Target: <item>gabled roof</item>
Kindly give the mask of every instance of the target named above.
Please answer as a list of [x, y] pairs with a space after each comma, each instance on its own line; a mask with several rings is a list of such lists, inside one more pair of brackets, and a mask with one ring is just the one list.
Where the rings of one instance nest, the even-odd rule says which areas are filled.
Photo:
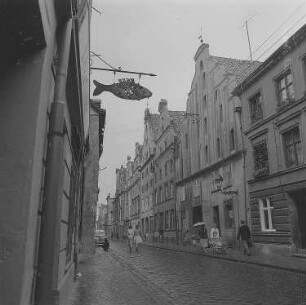
[[225, 68], [225, 72], [231, 74], [235, 76], [237, 81], [239, 82], [241, 81], [256, 69], [262, 63], [258, 61], [244, 60], [229, 58], [215, 56], [210, 56]]
[[169, 111], [169, 115], [171, 118], [175, 128], [180, 134], [182, 124], [184, 120], [185, 111]]

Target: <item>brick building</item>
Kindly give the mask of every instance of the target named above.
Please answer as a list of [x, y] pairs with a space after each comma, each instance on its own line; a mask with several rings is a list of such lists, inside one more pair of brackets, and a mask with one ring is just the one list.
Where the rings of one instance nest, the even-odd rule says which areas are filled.
[[231, 247], [235, 244], [237, 228], [241, 219], [247, 220], [246, 191], [244, 176], [245, 155], [241, 131], [239, 107], [240, 103], [239, 98], [232, 96], [231, 92], [239, 80], [252, 71], [260, 63], [210, 55], [208, 44], [201, 44], [194, 57], [195, 65], [195, 71], [187, 101], [185, 118], [181, 132], [180, 147], [180, 155], [178, 173], [177, 204], [179, 208], [179, 222], [182, 237], [192, 230], [193, 224], [203, 221], [209, 231], [213, 223], [217, 224], [223, 240]]

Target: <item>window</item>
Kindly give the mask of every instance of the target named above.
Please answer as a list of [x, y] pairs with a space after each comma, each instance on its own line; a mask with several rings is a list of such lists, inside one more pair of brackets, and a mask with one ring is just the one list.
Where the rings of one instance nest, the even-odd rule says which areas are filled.
[[170, 212], [170, 229], [174, 229], [175, 227], [175, 214], [173, 208]]
[[272, 216], [273, 207], [269, 199], [267, 198], [263, 198], [265, 199], [259, 199], [259, 206], [260, 214], [261, 228], [263, 232], [270, 231], [275, 231], [275, 229], [273, 229]]
[[162, 187], [160, 187], [159, 190], [159, 194], [160, 202], [164, 201], [163, 200], [163, 194]]
[[205, 110], [207, 107], [207, 97], [205, 94], [203, 97], [203, 106]]
[[236, 150], [235, 149], [235, 138], [234, 131], [233, 127], [230, 131], [230, 137], [229, 141], [230, 145], [230, 151]]
[[203, 88], [205, 88], [205, 87], [206, 83], [205, 85], [206, 81], [206, 76], [204, 71], [202, 75], [202, 80]]
[[165, 183], [164, 188], [164, 199], [167, 200], [169, 199], [169, 194], [168, 183]]
[[174, 171], [173, 170], [173, 160], [171, 158], [170, 163], [170, 172]]
[[286, 164], [287, 167], [300, 165], [299, 164], [301, 163], [302, 149], [301, 140], [299, 130], [298, 126], [284, 133], [283, 136], [284, 151]]
[[204, 121], [204, 134], [207, 134], [207, 119], [205, 116]]
[[188, 149], [188, 134], [185, 134], [185, 148]]
[[217, 102], [218, 100], [219, 94], [219, 90], [217, 89], [215, 90], [214, 101]]
[[165, 213], [165, 229], [169, 229], [169, 213], [167, 210]]
[[157, 204], [158, 202], [158, 193], [156, 189], [154, 192], [154, 203]]
[[185, 187], [181, 187], [181, 201], [185, 201], [186, 200]]
[[221, 158], [221, 145], [220, 140], [218, 137], [216, 142], [217, 148], [217, 157], [218, 159]]
[[199, 180], [195, 180], [194, 183], [194, 198], [199, 197], [200, 195], [200, 184]]
[[208, 147], [206, 144], [205, 149], [205, 164], [208, 164], [209, 161], [207, 160], [209, 160], [208, 155]]
[[162, 178], [162, 168], [160, 168], [159, 171], [160, 181]]
[[251, 98], [249, 100], [250, 115], [251, 123], [254, 123], [263, 118], [263, 113], [261, 103], [261, 95], [262, 94], [258, 93]]
[[293, 79], [292, 74], [290, 69], [289, 69], [276, 80], [276, 88], [278, 96], [279, 106], [282, 106], [294, 100], [294, 94]]
[[200, 69], [202, 72], [203, 68], [203, 61], [200, 61]]
[[224, 201], [224, 206], [225, 224], [225, 228], [229, 229], [234, 228], [234, 217], [233, 204], [233, 200], [232, 199]]
[[170, 181], [170, 198], [173, 198], [174, 196], [174, 190], [173, 185], [173, 181]]
[[265, 140], [255, 144], [253, 147], [254, 168], [254, 177], [258, 177], [265, 176], [269, 174], [269, 170], [268, 153], [267, 144]]
[[224, 122], [223, 121], [223, 107], [221, 104], [219, 107], [219, 115], [220, 123]]

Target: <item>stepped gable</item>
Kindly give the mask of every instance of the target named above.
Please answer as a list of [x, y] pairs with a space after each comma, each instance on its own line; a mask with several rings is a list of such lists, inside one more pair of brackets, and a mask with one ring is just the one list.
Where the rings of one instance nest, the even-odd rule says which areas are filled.
[[261, 62], [257, 61], [247, 60], [242, 60], [230, 58], [221, 57], [215, 56], [210, 56], [214, 59], [220, 64], [224, 66], [225, 68], [226, 73], [228, 73], [236, 76], [236, 80], [240, 82], [242, 81], [256, 69], [261, 65]]
[[169, 111], [169, 114], [171, 118], [175, 128], [180, 134], [182, 124], [184, 119], [185, 112], [183, 111]]

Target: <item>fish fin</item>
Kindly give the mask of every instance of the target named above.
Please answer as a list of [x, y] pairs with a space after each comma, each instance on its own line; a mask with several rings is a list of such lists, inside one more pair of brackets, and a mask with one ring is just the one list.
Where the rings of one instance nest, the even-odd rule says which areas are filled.
[[105, 85], [102, 84], [95, 80], [93, 80], [93, 82], [96, 87], [93, 93], [93, 96], [96, 96], [102, 93], [105, 89]]

